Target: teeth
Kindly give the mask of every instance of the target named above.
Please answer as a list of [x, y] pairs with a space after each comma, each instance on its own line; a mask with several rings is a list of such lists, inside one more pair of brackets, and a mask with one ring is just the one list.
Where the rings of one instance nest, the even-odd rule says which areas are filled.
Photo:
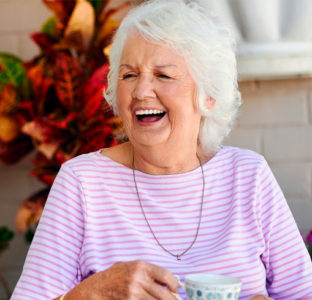
[[164, 111], [156, 110], [138, 110], [137, 112], [136, 110], [136, 115], [144, 115], [159, 114], [164, 113]]

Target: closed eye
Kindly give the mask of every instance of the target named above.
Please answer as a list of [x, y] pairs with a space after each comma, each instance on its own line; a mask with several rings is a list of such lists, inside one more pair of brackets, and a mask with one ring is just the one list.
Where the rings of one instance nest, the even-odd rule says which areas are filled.
[[126, 74], [125, 73], [122, 77], [123, 80], [136, 77], [136, 74], [130, 73]]
[[165, 74], [161, 73], [157, 74], [158, 79], [159, 78], [166, 79], [171, 79], [171, 77]]

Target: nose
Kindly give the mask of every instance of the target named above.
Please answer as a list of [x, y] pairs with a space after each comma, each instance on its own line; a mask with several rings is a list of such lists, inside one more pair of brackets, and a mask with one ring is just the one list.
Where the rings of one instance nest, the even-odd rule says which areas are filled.
[[148, 74], [144, 73], [141, 73], [137, 78], [134, 89], [132, 94], [133, 98], [138, 100], [142, 100], [154, 97], [155, 95], [155, 90], [153, 77]]

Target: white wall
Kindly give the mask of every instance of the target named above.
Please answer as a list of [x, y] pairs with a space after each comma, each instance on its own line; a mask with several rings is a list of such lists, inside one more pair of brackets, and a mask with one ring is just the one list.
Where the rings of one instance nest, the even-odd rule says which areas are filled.
[[[300, 228], [307, 231], [312, 225], [312, 79], [289, 80], [248, 82], [242, 82], [240, 86], [244, 103], [241, 108], [237, 127], [227, 139], [226, 144], [249, 148], [262, 154], [266, 157], [276, 176], [286, 196]], [[39, 0], [0, 0], [0, 51], [7, 51], [15, 54], [25, 59], [30, 59], [38, 50], [28, 37], [30, 33], [38, 30], [43, 21], [51, 14]], [[28, 175], [31, 165], [31, 155], [20, 163], [10, 167], [0, 164], [0, 225], [6, 225], [13, 229], [15, 214], [22, 200], [41, 187], [40, 183]], [[0, 257], [0, 269], [5, 275], [13, 289], [20, 272], [28, 248], [21, 235], [17, 235], [12, 243], [11, 248]], [[0, 287], [0, 300], [4, 299], [4, 294]]]

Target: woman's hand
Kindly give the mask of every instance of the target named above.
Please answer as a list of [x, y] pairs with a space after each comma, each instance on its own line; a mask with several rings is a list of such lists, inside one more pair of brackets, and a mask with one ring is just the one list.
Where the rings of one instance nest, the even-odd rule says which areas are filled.
[[72, 290], [65, 295], [65, 300], [77, 299], [84, 300], [90, 299], [95, 300], [148, 300], [160, 299], [169, 300], [176, 300], [175, 296], [169, 292], [176, 292], [179, 286], [177, 281], [173, 275], [167, 270], [161, 267], [139, 260], [138, 261], [128, 262], [119, 262], [114, 264], [113, 266], [106, 270], [95, 274], [83, 281]]
[[267, 297], [262, 295], [258, 295], [253, 297], [249, 300], [275, 300], [273, 298]]

